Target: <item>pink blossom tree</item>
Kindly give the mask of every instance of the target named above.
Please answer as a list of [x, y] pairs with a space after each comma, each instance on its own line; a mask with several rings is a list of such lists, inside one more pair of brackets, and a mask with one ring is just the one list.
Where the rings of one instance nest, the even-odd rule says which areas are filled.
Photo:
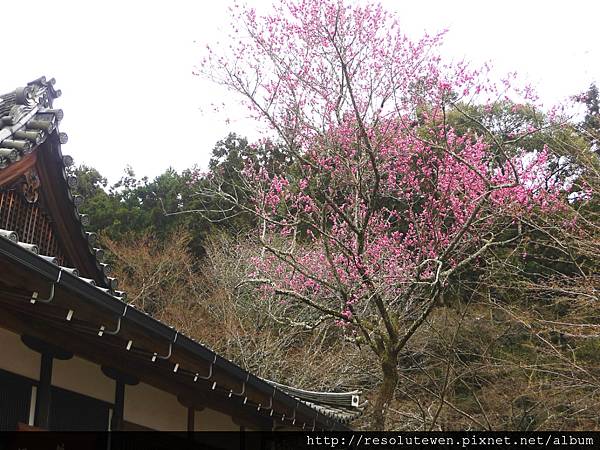
[[[510, 98], [523, 103], [535, 101], [529, 90], [512, 89], [510, 82], [490, 83], [488, 69], [472, 70], [465, 63], [445, 64], [437, 53], [442, 35], [426, 36], [415, 43], [402, 34], [397, 19], [377, 5], [355, 6], [336, 0], [283, 0], [270, 15], [260, 16], [252, 9], [235, 6], [230, 43], [209, 49], [198, 71], [240, 94], [251, 115], [268, 126], [286, 157], [287, 170], [270, 170], [248, 159], [237, 186], [225, 188], [225, 180], [216, 180], [209, 194], [256, 215], [261, 225], [258, 235], [263, 249], [246, 281], [258, 284], [261, 295], [275, 296], [316, 310], [317, 320], [334, 319], [348, 338], [372, 351], [380, 364], [381, 382], [372, 406], [372, 429], [385, 429], [387, 409], [398, 385], [398, 357], [416, 331], [424, 324], [458, 274], [474, 267], [483, 270], [486, 256], [497, 248], [516, 244], [524, 234], [521, 218], [555, 209], [560, 202], [560, 182], [547, 170], [548, 148], [543, 145], [534, 151], [524, 151], [518, 144], [548, 124], [517, 126], [508, 137], [470, 112], [474, 105], [484, 111], [498, 101]], [[459, 116], [468, 126], [454, 127], [452, 118]]]

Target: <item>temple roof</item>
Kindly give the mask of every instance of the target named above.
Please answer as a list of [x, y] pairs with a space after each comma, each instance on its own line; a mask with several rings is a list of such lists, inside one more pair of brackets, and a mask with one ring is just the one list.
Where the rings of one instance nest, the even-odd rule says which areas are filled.
[[[6, 94], [0, 95], [0, 186], [6, 186], [15, 181], [27, 171], [28, 183], [32, 184], [27, 201], [31, 203], [37, 203], [40, 192], [48, 194], [43, 200], [52, 216], [52, 227], [65, 252], [65, 256], [77, 269], [83, 275], [102, 287], [116, 292], [118, 282], [111, 277], [110, 266], [102, 262], [103, 251], [95, 248], [96, 234], [84, 230], [89, 224], [89, 217], [77, 211], [83, 200], [80, 196], [73, 195], [71, 191], [77, 184], [77, 178], [67, 173], [67, 168], [74, 162], [70, 156], [62, 154], [61, 146], [68, 142], [67, 133], [59, 132], [58, 126], [64, 115], [62, 109], [53, 109], [53, 101], [61, 95], [61, 91], [54, 88], [55, 80], [41, 77]], [[30, 236], [26, 236], [24, 242], [35, 245], [40, 243], [30, 242]], [[0, 224], [0, 228], [9, 228], [4, 224]]]
[[[0, 96], [0, 187], [12, 182], [29, 167], [37, 168], [39, 175], [52, 191], [52, 195], [46, 194], [48, 206], [57, 216], [55, 225], [75, 267], [60, 266], [60, 258], [51, 254], [40, 254], [39, 244], [30, 238], [22, 242], [18, 232], [0, 222], [0, 256], [14, 262], [25, 270], [32, 270], [52, 281], [52, 297], [56, 286], [65, 286], [78, 293], [78, 302], [84, 302], [86, 307], [99, 308], [103, 312], [119, 312], [119, 325], [129, 310], [127, 318], [153, 333], [173, 339], [169, 348], [179, 345], [210, 364], [210, 375], [213, 365], [219, 365], [230, 375], [243, 381], [244, 391], [248, 382], [261, 392], [271, 392], [271, 406], [256, 404], [257, 411], [268, 411], [271, 418], [275, 410], [273, 400], [276, 396], [295, 412], [309, 408], [322, 427], [326, 424], [333, 429], [345, 429], [344, 425], [361, 414], [365, 403], [359, 404], [359, 391], [339, 393], [308, 391], [261, 379], [247, 372], [233, 363], [219, 356], [203, 345], [187, 337], [127, 303], [125, 293], [117, 290], [117, 281], [110, 276], [110, 267], [102, 262], [103, 251], [95, 247], [96, 235], [85, 230], [89, 223], [88, 217], [77, 212], [82, 200], [70, 192], [77, 182], [68, 175], [66, 169], [74, 161], [68, 156], [63, 156], [60, 145], [67, 143], [67, 135], [58, 131], [58, 125], [63, 116], [62, 110], [53, 108], [53, 100], [60, 96], [60, 91], [54, 88], [55, 80], [43, 77], [29, 83], [24, 87]], [[185, 374], [187, 369], [176, 364], [172, 373]], [[290, 425], [297, 426], [296, 418], [287, 416]], [[34, 305], [38, 294], [34, 292], [30, 303]], [[195, 383], [199, 373], [189, 372]], [[72, 310], [66, 321], [72, 321]], [[279, 420], [286, 422], [285, 414]], [[233, 389], [227, 397], [232, 398]], [[50, 303], [40, 298], [41, 303]], [[81, 327], [89, 325], [82, 322]]]

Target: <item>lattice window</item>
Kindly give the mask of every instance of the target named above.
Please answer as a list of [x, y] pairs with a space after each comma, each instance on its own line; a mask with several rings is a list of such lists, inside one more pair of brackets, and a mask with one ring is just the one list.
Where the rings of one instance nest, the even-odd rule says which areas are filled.
[[65, 257], [60, 247], [53, 225], [52, 220], [43, 210], [37, 202], [36, 196], [36, 203], [29, 203], [24, 196], [25, 190], [18, 184], [6, 189], [0, 188], [0, 228], [16, 232], [19, 236], [20, 241], [37, 245], [41, 255], [48, 255], [56, 257], [61, 265], [66, 265]]

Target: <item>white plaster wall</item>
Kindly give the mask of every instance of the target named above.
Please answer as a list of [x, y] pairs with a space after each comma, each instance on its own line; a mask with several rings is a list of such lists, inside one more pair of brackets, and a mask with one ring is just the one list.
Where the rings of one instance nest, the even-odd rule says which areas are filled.
[[41, 360], [41, 355], [23, 344], [19, 335], [0, 327], [0, 368], [10, 372], [24, 376], [35, 380], [39, 380], [39, 375]]
[[140, 383], [134, 386], [126, 385], [125, 390], [124, 420], [159, 431], [187, 431], [187, 408], [180, 404], [175, 396], [144, 383]]
[[201, 411], [195, 411], [194, 420], [194, 427], [195, 431], [240, 431], [240, 426], [234, 423], [229, 415], [207, 408], [206, 408]]
[[75, 355], [72, 359], [66, 360], [53, 359], [52, 385], [111, 403], [114, 403], [115, 389], [115, 381], [109, 378], [101, 372], [101, 366], [80, 358]]
[[[180, 404], [175, 396], [144, 383], [133, 386], [125, 386], [124, 420], [159, 431], [187, 431], [187, 408]], [[76, 356], [68, 360], [53, 359], [52, 385], [108, 402], [114, 403], [115, 381], [105, 376], [98, 365]], [[0, 327], [0, 368], [39, 381], [41, 355], [25, 346], [22, 342], [19, 335]], [[239, 425], [235, 424], [230, 416], [211, 409], [208, 408], [195, 412], [195, 431], [239, 431]]]

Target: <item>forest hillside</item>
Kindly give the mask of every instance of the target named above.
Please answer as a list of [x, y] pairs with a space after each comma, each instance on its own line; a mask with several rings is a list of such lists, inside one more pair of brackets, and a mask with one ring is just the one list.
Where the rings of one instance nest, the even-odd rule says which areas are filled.
[[[565, 188], [559, 193], [560, 209], [533, 205], [531, 213], [521, 215], [518, 240], [505, 226], [503, 242], [485, 255], [478, 255], [450, 276], [431, 312], [398, 355], [397, 382], [385, 413], [385, 428], [403, 430], [449, 430], [466, 429], [497, 430], [600, 429], [597, 412], [600, 405], [600, 314], [598, 308], [600, 285], [600, 206], [598, 202], [600, 183], [598, 91], [594, 85], [578, 98], [587, 111], [584, 118], [524, 140], [521, 146], [535, 148], [541, 138], [551, 148], [547, 156], [553, 177], [560, 176]], [[80, 165], [71, 168], [79, 181], [78, 192], [85, 199], [80, 211], [89, 215], [129, 301], [155, 317], [178, 328], [259, 376], [307, 389], [338, 390], [360, 389], [370, 402], [365, 415], [354, 423], [355, 428], [372, 428], [374, 403], [384, 381], [380, 361], [350, 322], [343, 323], [260, 284], [247, 283], [265, 258], [265, 235], [272, 234], [270, 243], [283, 239], [254, 212], [254, 200], [242, 174], [250, 162], [272, 177], [284, 178], [290, 186], [303, 183], [302, 171], [276, 142], [253, 146], [234, 132], [215, 145], [207, 173], [194, 168], [180, 172], [169, 169], [155, 179], [137, 178], [129, 167], [120, 181], [110, 186], [96, 169]], [[468, 113], [503, 134], [509, 135], [538, 119], [531, 109], [500, 101], [488, 110], [474, 108]], [[448, 116], [457, 135], [468, 133], [468, 126], [459, 115]], [[221, 191], [237, 197], [234, 209], [224, 196], [209, 195], [218, 179]], [[298, 231], [296, 246], [312, 246], [308, 228]]]

